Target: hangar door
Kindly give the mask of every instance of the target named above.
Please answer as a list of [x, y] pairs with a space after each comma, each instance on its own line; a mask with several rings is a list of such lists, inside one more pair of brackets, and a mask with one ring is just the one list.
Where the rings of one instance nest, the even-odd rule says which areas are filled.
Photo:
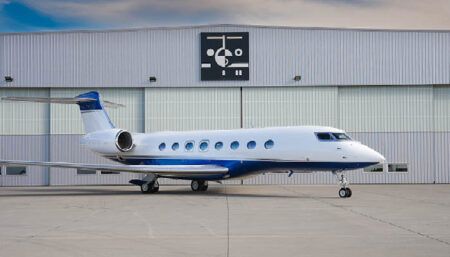
[[[235, 129], [240, 128], [241, 117], [240, 116], [240, 88], [145, 88], [145, 132], [165, 131], [200, 130], [229, 129]], [[161, 179], [159, 183], [166, 184], [183, 184], [190, 183], [187, 181], [177, 180]], [[227, 183], [239, 183], [239, 181], [227, 181]]]
[[240, 88], [145, 88], [145, 132], [149, 132], [169, 130], [175, 131], [188, 130], [194, 130], [233, 129], [240, 128]]
[[[49, 152], [48, 137], [49, 104], [23, 103], [0, 101], [0, 158], [14, 160], [30, 160], [47, 161]], [[2, 166], [0, 174], [0, 186], [48, 185], [48, 169], [43, 167], [28, 167], [18, 166], [10, 167]], [[49, 89], [22, 89], [2, 88], [0, 91], [0, 97], [5, 96], [31, 96], [48, 97], [49, 93]]]
[[[80, 146], [79, 141], [84, 134], [84, 130], [79, 109], [77, 106], [52, 104], [50, 114], [51, 118], [50, 123], [50, 160], [56, 162], [95, 163], [114, 163], [105, 159]], [[113, 123], [118, 127], [134, 132], [144, 132], [144, 89], [140, 88], [92, 88], [76, 89], [62, 88], [60, 89], [51, 89], [51, 97], [73, 97], [79, 94], [92, 90], [97, 90], [101, 95], [102, 99], [124, 104], [125, 108], [108, 108], [106, 109]], [[121, 173], [105, 172], [100, 170], [94, 171], [70, 169], [51, 168], [50, 175], [50, 185], [56, 185], [99, 184], [128, 184], [129, 180], [139, 177], [139, 174], [129, 173]]]

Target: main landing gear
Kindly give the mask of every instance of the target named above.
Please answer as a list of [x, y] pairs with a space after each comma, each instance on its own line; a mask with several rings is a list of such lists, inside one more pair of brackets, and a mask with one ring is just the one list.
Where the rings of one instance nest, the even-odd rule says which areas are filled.
[[159, 184], [157, 180], [154, 181], [149, 183], [145, 183], [140, 186], [141, 190], [142, 193], [147, 194], [151, 193], [155, 193], [159, 191]]
[[140, 186], [141, 192], [145, 194], [155, 193], [159, 191], [159, 184], [157, 180], [157, 176], [153, 174], [147, 174], [142, 180], [136, 179], [131, 180], [129, 181], [130, 183], [135, 185]]
[[208, 181], [200, 180], [192, 180], [191, 185], [191, 189], [194, 191], [206, 191], [208, 187]]
[[352, 192], [350, 188], [348, 187], [349, 183], [345, 177], [344, 173], [341, 171], [333, 171], [333, 175], [334, 173], [337, 177], [341, 188], [338, 193], [340, 198], [348, 198], [352, 196]]

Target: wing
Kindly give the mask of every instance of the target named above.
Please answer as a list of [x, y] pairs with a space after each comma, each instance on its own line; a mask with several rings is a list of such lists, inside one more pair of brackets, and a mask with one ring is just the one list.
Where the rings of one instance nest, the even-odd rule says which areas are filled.
[[70, 168], [94, 170], [140, 173], [152, 173], [167, 176], [184, 176], [207, 175], [216, 175], [225, 174], [228, 172], [228, 168], [216, 165], [133, 165], [87, 164], [76, 163], [58, 162], [21, 161], [20, 160], [0, 160], [0, 164], [7, 165], [39, 166], [61, 168]]

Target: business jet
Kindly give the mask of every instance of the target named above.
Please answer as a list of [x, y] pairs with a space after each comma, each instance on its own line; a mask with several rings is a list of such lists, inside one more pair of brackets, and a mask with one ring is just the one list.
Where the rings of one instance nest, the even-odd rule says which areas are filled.
[[106, 158], [114, 161], [118, 164], [89, 164], [77, 163], [7, 160], [0, 160], [1, 165], [14, 165], [37, 166], [140, 173], [146, 175], [141, 179], [134, 179], [129, 182], [139, 187], [142, 193], [155, 193], [159, 191], [158, 178], [190, 180], [192, 191], [207, 191], [209, 181], [220, 182], [227, 179], [240, 179], [265, 173], [278, 173], [282, 172], [290, 174], [321, 171], [330, 172], [338, 178], [340, 189], [338, 193], [341, 198], [351, 197], [352, 193], [345, 175], [346, 171], [368, 167], [386, 161], [382, 155], [369, 147], [353, 140], [344, 131], [335, 128], [318, 126], [279, 127], [229, 130], [191, 131], [176, 132], [134, 133], [116, 127], [110, 119], [104, 107], [123, 107], [123, 105], [108, 101], [103, 101], [98, 92], [92, 91], [70, 98], [5, 97], [1, 100], [67, 104], [75, 104], [79, 106], [86, 134], [81, 139], [82, 145]]

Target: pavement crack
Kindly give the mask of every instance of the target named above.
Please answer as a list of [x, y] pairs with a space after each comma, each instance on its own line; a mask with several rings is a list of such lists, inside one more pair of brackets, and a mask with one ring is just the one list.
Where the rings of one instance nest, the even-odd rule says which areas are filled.
[[421, 237], [425, 238], [450, 246], [450, 242], [440, 239], [424, 233], [420, 232], [414, 230], [400, 225], [371, 215], [364, 213], [356, 211], [355, 210], [345, 206], [332, 203], [319, 198], [290, 189], [291, 188], [282, 187], [284, 190], [289, 192], [294, 193], [303, 197], [308, 197], [312, 199], [321, 203], [347, 211], [353, 214], [368, 218], [374, 221], [388, 225], [407, 232], [415, 234]]

